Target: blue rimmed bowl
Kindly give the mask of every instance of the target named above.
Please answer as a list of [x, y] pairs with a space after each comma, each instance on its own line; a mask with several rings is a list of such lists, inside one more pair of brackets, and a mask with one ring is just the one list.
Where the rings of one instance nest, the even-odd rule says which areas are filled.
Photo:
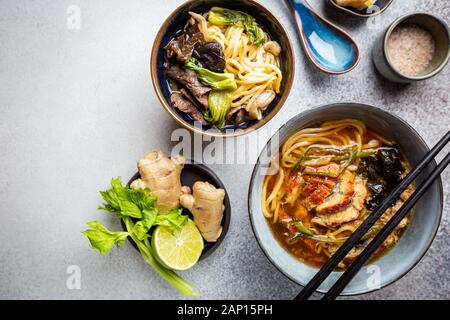
[[[295, 282], [301, 285], [307, 284], [319, 270], [303, 263], [284, 249], [274, 236], [262, 211], [262, 194], [263, 182], [273, 156], [277, 154], [280, 146], [292, 135], [299, 130], [323, 121], [350, 118], [361, 120], [370, 128], [381, 133], [398, 144], [402, 153], [413, 168], [429, 150], [425, 142], [415, 130], [402, 119], [380, 109], [368, 105], [352, 103], [339, 103], [318, 107], [304, 112], [297, 115], [280, 128], [263, 149], [252, 174], [249, 188], [248, 203], [250, 219], [254, 234], [261, 248], [267, 257], [282, 273]], [[441, 219], [443, 207], [443, 194], [442, 181], [438, 179], [416, 205], [413, 211], [409, 225], [396, 245], [380, 258], [362, 268], [345, 289], [341, 295], [351, 295], [367, 293], [389, 285], [404, 276], [418, 263], [428, 250], [437, 232]], [[319, 292], [326, 293], [343, 272], [333, 272], [319, 288]], [[416, 181], [418, 185], [428, 176], [437, 163], [433, 162]], [[379, 284], [375, 286], [368, 285], [374, 281], [374, 271], [379, 278]]]
[[377, 0], [374, 4], [374, 5], [368, 8], [363, 9], [359, 9], [347, 6], [342, 6], [337, 4], [336, 0], [328, 0], [328, 4], [329, 3], [334, 7], [344, 12], [360, 17], [367, 18], [375, 16], [383, 12], [384, 11], [392, 4], [393, 0]]
[[[191, 0], [185, 2], [173, 11], [173, 13], [165, 20], [158, 33], [154, 41], [150, 61], [151, 79], [158, 98], [164, 108], [174, 120], [182, 126], [194, 132], [208, 136], [225, 137], [240, 136], [251, 132], [263, 126], [277, 114], [284, 104], [288, 96], [292, 86], [295, 70], [294, 56], [291, 42], [288, 35], [282, 25], [274, 15], [267, 9], [257, 2], [252, 0], [229, 1], [225, 0]], [[280, 92], [264, 112], [261, 120], [248, 121], [238, 126], [227, 126], [220, 130], [210, 130], [211, 126], [195, 126], [194, 122], [190, 116], [178, 110], [171, 105], [170, 99], [171, 91], [166, 74], [163, 67], [164, 59], [164, 49], [177, 32], [183, 28], [190, 17], [188, 13], [190, 11], [200, 13], [207, 12], [212, 6], [220, 6], [245, 12], [253, 16], [261, 27], [267, 32], [272, 40], [277, 41], [280, 45], [282, 50], [280, 60], [280, 68], [283, 74], [283, 78]]]

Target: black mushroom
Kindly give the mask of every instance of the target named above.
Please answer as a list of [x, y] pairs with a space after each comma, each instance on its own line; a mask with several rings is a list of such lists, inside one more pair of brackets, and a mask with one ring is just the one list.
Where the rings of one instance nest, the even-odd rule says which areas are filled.
[[396, 186], [400, 183], [401, 177], [404, 171], [401, 161], [401, 156], [397, 146], [390, 148], [381, 148], [377, 153], [377, 158], [381, 165], [385, 171], [385, 176], [388, 184], [394, 188]]
[[208, 42], [203, 44], [197, 44], [192, 54], [197, 61], [201, 68], [202, 67], [208, 69], [215, 72], [223, 72], [225, 68], [225, 56], [223, 52], [222, 47], [219, 43], [215, 42]]
[[178, 35], [169, 42], [165, 49], [166, 53], [167, 60], [174, 60], [182, 62], [186, 61], [192, 54], [196, 45], [204, 43], [205, 41], [204, 37], [199, 28], [197, 23], [194, 23], [190, 20], [180, 34]]

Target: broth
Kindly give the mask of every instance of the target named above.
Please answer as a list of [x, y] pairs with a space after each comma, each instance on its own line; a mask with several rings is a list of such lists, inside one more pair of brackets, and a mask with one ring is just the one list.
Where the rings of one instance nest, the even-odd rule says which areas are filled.
[[[368, 129], [361, 121], [349, 119], [336, 121], [328, 121], [299, 131], [290, 137], [281, 147], [279, 166], [277, 174], [265, 176], [263, 191], [263, 210], [273, 234], [283, 247], [301, 261], [319, 269], [339, 247], [389, 193], [409, 170], [409, 166], [401, 155], [397, 146], [379, 134]], [[412, 192], [412, 186], [403, 193], [401, 197], [379, 220], [339, 265], [338, 269], [345, 269], [363, 250], [369, 242], [402, 205]], [[386, 240], [371, 260], [378, 258], [395, 245], [410, 220], [407, 216]]]

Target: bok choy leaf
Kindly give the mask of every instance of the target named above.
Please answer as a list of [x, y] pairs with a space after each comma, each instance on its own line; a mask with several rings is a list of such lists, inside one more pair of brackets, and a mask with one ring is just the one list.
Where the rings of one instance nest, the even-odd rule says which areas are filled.
[[205, 120], [213, 124], [220, 129], [223, 125], [225, 121], [226, 116], [231, 107], [232, 101], [232, 96], [230, 91], [223, 91], [213, 90], [209, 93], [208, 100], [208, 110], [204, 113]]
[[221, 26], [228, 25], [235, 25], [239, 26], [244, 27], [252, 43], [257, 46], [261, 46], [265, 41], [265, 37], [264, 32], [258, 25], [255, 19], [251, 16], [246, 13], [239, 11], [218, 7], [212, 7], [208, 13], [208, 21], [213, 24]]
[[237, 89], [237, 85], [235, 79], [234, 74], [230, 73], [217, 73], [204, 68], [198, 66], [197, 61], [194, 57], [190, 57], [189, 59], [184, 62], [184, 67], [189, 70], [195, 71], [199, 80], [206, 85], [207, 85], [213, 89], [218, 90], [233, 90]]

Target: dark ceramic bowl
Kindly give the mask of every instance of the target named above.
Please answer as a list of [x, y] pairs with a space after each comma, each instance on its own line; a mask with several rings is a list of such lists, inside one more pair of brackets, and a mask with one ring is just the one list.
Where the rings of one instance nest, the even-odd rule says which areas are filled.
[[329, 3], [333, 6], [342, 11], [359, 17], [367, 18], [375, 16], [383, 12], [384, 11], [392, 4], [393, 0], [377, 0], [373, 6], [369, 8], [363, 9], [359, 9], [351, 7], [347, 7], [341, 6], [337, 4], [336, 0], [328, 0], [328, 4]]
[[[154, 41], [151, 57], [150, 65], [152, 82], [158, 98], [165, 109], [169, 114], [173, 118], [182, 126], [194, 132], [210, 136], [224, 137], [244, 135], [261, 127], [273, 118], [282, 107], [289, 94], [293, 81], [295, 64], [293, 52], [290, 39], [280, 22], [273, 16], [271, 12], [260, 4], [252, 0], [229, 1], [223, 0], [191, 0], [184, 3], [176, 9], [165, 21], [161, 27]], [[163, 68], [164, 58], [164, 48], [177, 32], [185, 26], [189, 18], [189, 11], [200, 13], [207, 12], [212, 6], [218, 6], [243, 11], [253, 16], [265, 31], [269, 34], [270, 38], [278, 42], [282, 48], [281, 59], [281, 70], [283, 74], [283, 78], [280, 92], [263, 114], [263, 119], [257, 121], [255, 120], [246, 122], [238, 126], [228, 126], [222, 130], [209, 130], [210, 126], [194, 126], [194, 122], [190, 116], [172, 107], [170, 100], [171, 91], [168, 83], [168, 79]], [[226, 128], [230, 132], [225, 132]]]
[[[193, 184], [197, 181], [204, 181], [208, 182], [217, 188], [221, 188], [225, 190], [225, 195], [224, 202], [225, 208], [221, 222], [222, 232], [216, 242], [210, 242], [204, 241], [204, 248], [200, 257], [200, 261], [212, 254], [220, 245], [224, 239], [228, 231], [231, 218], [231, 210], [230, 201], [225, 186], [215, 173], [210, 169], [203, 165], [195, 163], [186, 163], [181, 174], [181, 182], [183, 186], [188, 186], [192, 189]], [[140, 178], [139, 171], [130, 179], [127, 185], [129, 186], [135, 180]], [[188, 210], [183, 208], [183, 214], [187, 215], [193, 220], [192, 214]], [[130, 237], [129, 240], [135, 249], [138, 250], [137, 246]], [[122, 221], [122, 226], [125, 231], [126, 228]]]
[[[301, 262], [282, 247], [272, 233], [267, 221], [262, 212], [261, 200], [263, 181], [271, 160], [278, 151], [281, 144], [294, 133], [301, 129], [322, 121], [352, 118], [361, 120], [370, 128], [381, 133], [398, 144], [402, 153], [413, 168], [429, 150], [428, 146], [416, 131], [402, 119], [380, 109], [367, 105], [351, 103], [342, 103], [323, 106], [301, 113], [290, 120], [278, 130], [278, 141], [274, 135], [263, 150], [253, 171], [249, 189], [248, 203], [251, 224], [257, 241], [269, 260], [284, 274], [292, 280], [301, 285], [307, 284], [319, 270]], [[437, 232], [441, 219], [443, 207], [443, 193], [442, 182], [438, 178], [413, 209], [410, 223], [396, 245], [383, 256], [370, 264], [363, 267], [344, 290], [341, 295], [352, 295], [370, 292], [391, 284], [409, 272], [422, 258], [430, 246]], [[319, 288], [319, 292], [326, 293], [343, 272], [333, 272]], [[418, 185], [428, 176], [437, 163], [433, 162], [416, 181]], [[375, 271], [379, 277], [379, 286], [370, 286], [374, 278]]]

